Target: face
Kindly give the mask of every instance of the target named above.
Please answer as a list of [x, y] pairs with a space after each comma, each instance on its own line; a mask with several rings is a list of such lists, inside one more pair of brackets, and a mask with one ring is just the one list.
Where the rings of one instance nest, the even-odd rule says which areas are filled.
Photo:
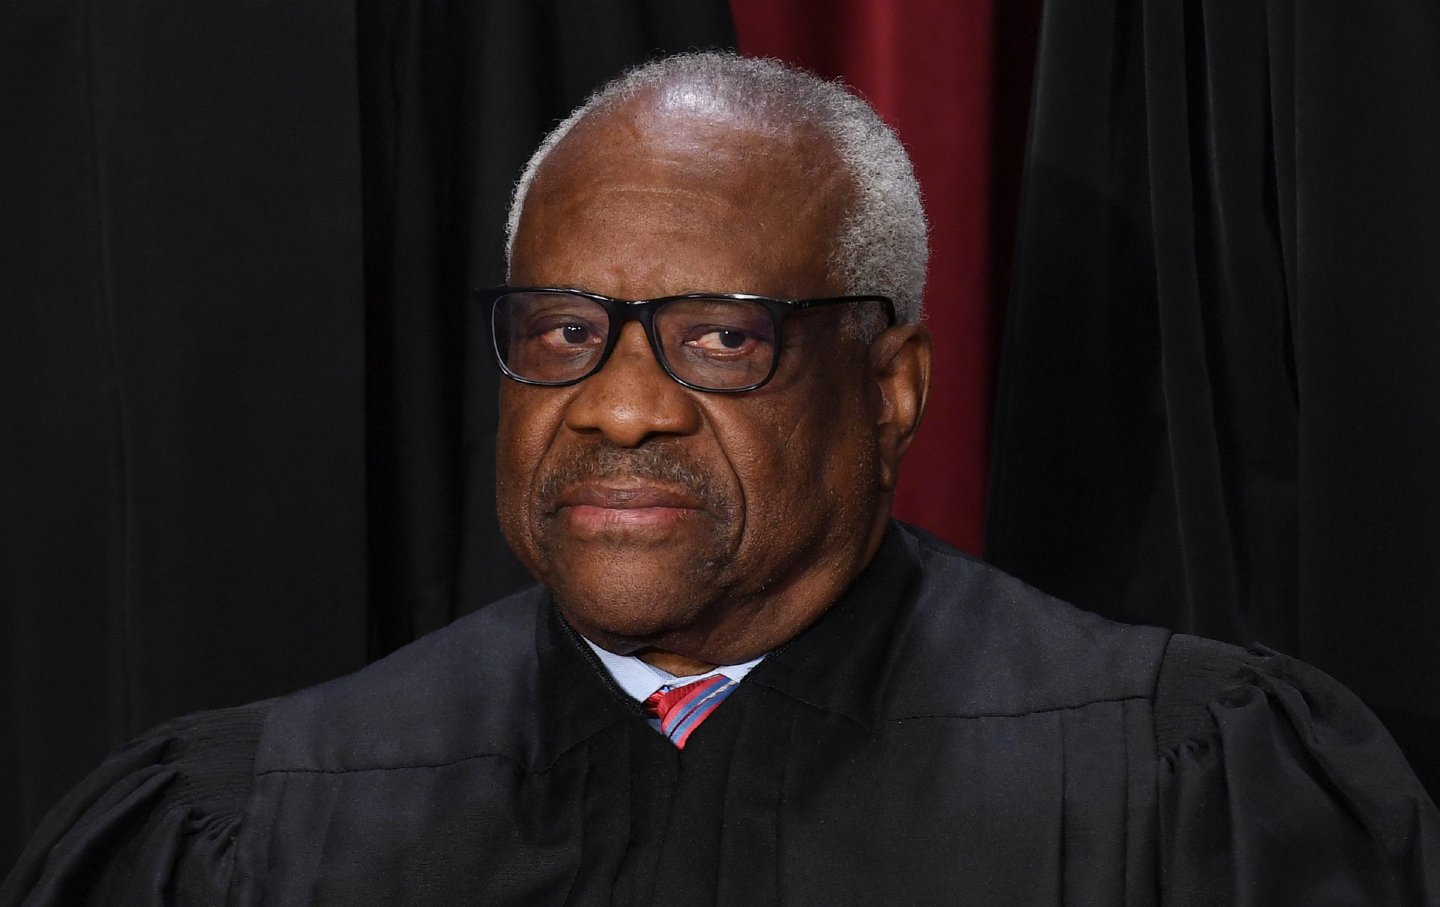
[[[502, 529], [523, 562], [550, 588], [567, 619], [583, 634], [614, 652], [668, 653], [702, 664], [732, 663], [753, 657], [796, 635], [839, 595], [873, 552], [887, 519], [888, 496], [876, 425], [886, 408], [865, 346], [840, 331], [841, 309], [829, 307], [786, 320], [778, 372], [757, 391], [730, 396], [687, 390], [662, 372], [638, 323], [628, 323], [606, 367], [574, 387], [548, 388], [502, 383], [497, 492]], [[783, 298], [829, 297], [843, 292], [827, 273], [829, 231], [844, 213], [848, 182], [800, 136], [763, 135], [741, 122], [693, 119], [636, 104], [580, 125], [552, 152], [528, 195], [512, 255], [511, 284], [576, 287], [630, 300], [693, 292], [748, 292]]]

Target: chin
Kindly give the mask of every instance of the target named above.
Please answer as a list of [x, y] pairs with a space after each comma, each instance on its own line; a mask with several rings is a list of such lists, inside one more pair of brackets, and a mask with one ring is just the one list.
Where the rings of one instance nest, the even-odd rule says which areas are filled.
[[696, 621], [701, 611], [694, 600], [682, 600], [673, 596], [655, 597], [648, 600], [603, 595], [562, 596], [557, 590], [556, 599], [561, 612], [574, 627], [593, 641], [607, 648], [632, 649], [652, 644], [656, 640], [682, 630]]
[[601, 525], [578, 531], [567, 520], [553, 519], [541, 525], [533, 561], [543, 567], [536, 573], [544, 584], [582, 610], [611, 616], [618, 627], [661, 626], [671, 617], [698, 608], [697, 602], [716, 593], [719, 584], [718, 565], [729, 562], [728, 547], [710, 522], [690, 515], [677, 521], [665, 514], [673, 523], [665, 526]]

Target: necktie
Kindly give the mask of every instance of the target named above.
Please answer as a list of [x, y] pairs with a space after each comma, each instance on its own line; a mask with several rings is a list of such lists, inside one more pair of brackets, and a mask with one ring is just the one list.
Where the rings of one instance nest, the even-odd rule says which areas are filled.
[[723, 675], [718, 674], [665, 691], [658, 690], [650, 695], [644, 702], [647, 714], [660, 719], [662, 731], [678, 749], [683, 749], [690, 735], [738, 685], [738, 682]]

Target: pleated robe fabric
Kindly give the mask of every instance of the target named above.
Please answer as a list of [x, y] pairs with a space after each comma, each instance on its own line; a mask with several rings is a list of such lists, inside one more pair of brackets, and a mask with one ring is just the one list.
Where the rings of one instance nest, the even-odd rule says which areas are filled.
[[1208, 905], [1422, 904], [1440, 892], [1440, 819], [1385, 733], [1359, 702], [1321, 674], [1284, 657], [1107, 621], [1054, 601], [924, 535], [896, 526], [868, 571], [816, 625], [762, 662], [679, 752], [647, 725], [638, 704], [619, 690], [538, 589], [516, 594], [349, 677], [272, 702], [193, 717], [157, 730], [120, 752], [55, 811], [0, 894], [0, 904], [496, 904], [765, 904]]

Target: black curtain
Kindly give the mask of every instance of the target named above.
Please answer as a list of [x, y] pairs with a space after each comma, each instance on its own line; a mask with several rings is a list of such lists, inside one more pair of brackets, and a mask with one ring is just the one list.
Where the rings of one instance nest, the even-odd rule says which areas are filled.
[[484, 0], [316, 0], [299, 4], [254, 0], [10, 0], [0, 14], [0, 678], [0, 875], [42, 813], [113, 745], [175, 714], [267, 697], [346, 672], [525, 581], [500, 539], [493, 512], [494, 371], [467, 318], [467, 289], [500, 280], [503, 213], [514, 178], [538, 138], [599, 82], [656, 53], [734, 43], [724, 0]]
[[1108, 614], [1239, 642], [1258, 641], [1305, 658], [1352, 686], [1387, 723], [1432, 791], [1440, 787], [1440, 390], [1440, 5], [1431, 0], [1378, 0], [1364, 4], [1237, 3], [1220, 0], [1049, 0], [1042, 28], [1014, 276], [997, 405], [987, 542], [990, 559], [1042, 588]]

